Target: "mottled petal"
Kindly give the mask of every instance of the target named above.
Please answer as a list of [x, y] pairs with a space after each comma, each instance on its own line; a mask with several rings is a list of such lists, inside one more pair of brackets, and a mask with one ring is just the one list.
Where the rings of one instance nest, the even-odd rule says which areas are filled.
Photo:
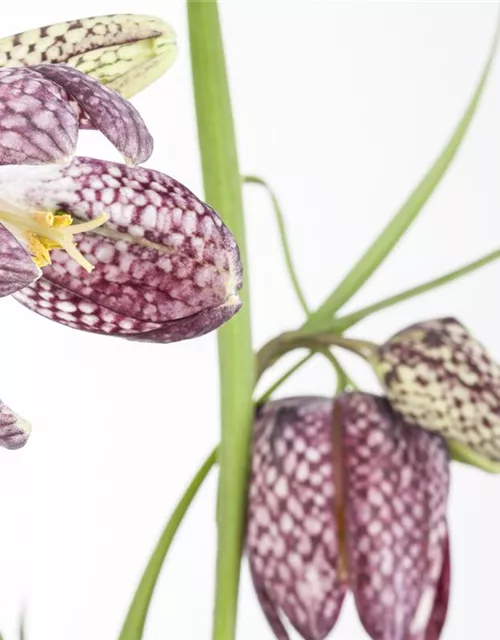
[[252, 460], [252, 471], [248, 509], [247, 549], [255, 586], [259, 596], [267, 601], [266, 612], [277, 638], [288, 638], [277, 622], [278, 611], [283, 612], [305, 640], [323, 640], [333, 627], [338, 617], [345, 592], [345, 586], [339, 578], [337, 528], [334, 514], [336, 499], [333, 474], [332, 413], [332, 401], [324, 398], [295, 398], [266, 404], [259, 412], [255, 427]]
[[427, 628], [422, 636], [422, 640], [439, 640], [444, 626], [448, 609], [450, 588], [451, 572], [451, 565], [449, 541], [447, 536], [443, 545], [443, 552], [444, 556], [442, 569], [436, 592], [433, 609], [431, 615]]
[[77, 103], [93, 126], [104, 134], [122, 154], [128, 162], [135, 164], [146, 161], [151, 155], [153, 148], [153, 140], [143, 120], [134, 106], [113, 90], [101, 84], [96, 80], [67, 65], [59, 65], [43, 64], [32, 67], [33, 70], [62, 87]]
[[47, 63], [66, 63], [97, 79], [128, 98], [150, 84], [164, 73], [174, 61], [177, 49], [175, 31], [167, 24], [157, 17], [129, 14], [121, 14], [86, 18], [34, 29], [0, 40], [0, 66], [14, 67]]
[[0, 400], [0, 446], [12, 450], [21, 448], [25, 445], [29, 437], [31, 429], [29, 424], [14, 412], [2, 402]]
[[252, 562], [250, 562], [250, 570], [256, 593], [259, 603], [274, 634], [277, 640], [289, 640], [289, 635], [283, 624], [276, 607], [265, 587], [265, 584], [260, 575], [256, 574]]
[[[152, 170], [81, 158], [68, 167], [0, 167], [0, 191], [4, 200], [24, 210], [65, 211], [77, 218], [88, 220], [106, 212], [111, 216], [109, 222], [92, 233], [81, 236], [78, 249], [96, 266], [91, 274], [87, 273], [64, 252], [56, 250], [52, 254], [53, 264], [44, 269], [40, 282], [20, 293], [19, 300], [42, 315], [85, 330], [124, 335], [144, 333], [144, 339], [173, 340], [185, 332], [206, 332], [234, 314], [239, 304], [234, 295], [241, 285], [241, 266], [235, 240], [215, 212], [174, 179]], [[186, 321], [185, 328], [171, 321]]]
[[482, 345], [473, 338], [462, 324], [450, 317], [416, 324], [404, 330], [393, 337], [379, 349], [377, 370], [388, 397], [395, 408], [407, 421], [437, 432], [467, 446], [485, 458], [500, 462], [500, 366], [493, 361]]
[[10, 232], [10, 231], [0, 224], [0, 297], [8, 296], [29, 285], [38, 279], [41, 273], [27, 252]]
[[39, 164], [57, 162], [67, 162], [74, 152], [78, 134], [78, 122], [74, 111], [69, 104], [66, 94], [48, 79], [29, 69], [0, 69], [0, 164]]
[[449, 478], [449, 467], [446, 443], [440, 436], [409, 425], [396, 415], [385, 399], [361, 393], [345, 394], [336, 401], [343, 438], [344, 481], [349, 575], [360, 617], [372, 640], [428, 640], [438, 637], [447, 610], [440, 601], [447, 600], [447, 588], [440, 579], [446, 573], [447, 549], [446, 506]]

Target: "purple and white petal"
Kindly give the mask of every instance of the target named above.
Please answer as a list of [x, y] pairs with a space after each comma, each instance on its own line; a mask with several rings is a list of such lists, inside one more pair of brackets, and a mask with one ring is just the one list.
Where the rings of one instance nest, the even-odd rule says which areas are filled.
[[50, 80], [30, 69], [14, 69], [0, 68], [0, 165], [19, 164], [38, 164], [60, 162], [68, 162], [75, 152], [78, 133], [78, 122], [74, 111], [69, 104], [66, 95]]
[[252, 470], [248, 508], [247, 549], [255, 586], [260, 598], [265, 598], [268, 604], [265, 610], [277, 638], [287, 640], [286, 632], [278, 624], [280, 609], [305, 640], [321, 640], [327, 636], [338, 618], [346, 588], [339, 576], [337, 529], [335, 514], [336, 494], [333, 474], [332, 401], [324, 398], [293, 398], [270, 403], [261, 408], [256, 419], [252, 458]]
[[[0, 189], [6, 201], [25, 210], [64, 211], [79, 219], [90, 220], [107, 211], [111, 220], [94, 232], [80, 236], [79, 249], [95, 267], [89, 275], [62, 250], [52, 251], [52, 265], [45, 268], [40, 282], [20, 293], [19, 300], [37, 312], [62, 322], [85, 330], [125, 335], [144, 333], [144, 339], [175, 340], [184, 332], [204, 332], [218, 325], [237, 311], [240, 302], [233, 296], [241, 286], [241, 265], [235, 240], [215, 212], [174, 179], [147, 169], [81, 158], [68, 167], [0, 167]], [[174, 321], [187, 321], [185, 329]], [[57, 304], [57, 315], [52, 304]]]
[[25, 445], [29, 437], [31, 429], [28, 423], [14, 412], [2, 402], [0, 400], [0, 446], [12, 450], [19, 449]]
[[[36, 72], [64, 89], [78, 104], [92, 125], [103, 133], [123, 155], [127, 162], [135, 164], [144, 162], [149, 158], [153, 150], [153, 140], [142, 118], [133, 105], [122, 97], [115, 91], [103, 85], [96, 80], [67, 65], [40, 64], [31, 68]], [[85, 121], [85, 126], [89, 129], [89, 124]]]
[[443, 594], [442, 578], [447, 558], [446, 506], [449, 478], [448, 452], [444, 441], [440, 436], [409, 425], [396, 415], [385, 399], [361, 393], [351, 393], [341, 397], [335, 402], [341, 407], [343, 438], [344, 482], [350, 581], [361, 620], [372, 640], [429, 640], [438, 638], [446, 610], [441, 601], [433, 616], [436, 603]]
[[0, 297], [8, 296], [33, 283], [40, 277], [41, 272], [33, 261], [30, 255], [6, 227], [0, 224]]

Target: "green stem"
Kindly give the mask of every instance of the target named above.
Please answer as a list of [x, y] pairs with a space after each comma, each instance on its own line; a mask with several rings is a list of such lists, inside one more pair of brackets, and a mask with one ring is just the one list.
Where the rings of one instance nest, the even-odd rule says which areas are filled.
[[205, 461], [196, 474], [178, 503], [167, 524], [152, 554], [138, 586], [130, 606], [118, 640], [142, 640], [145, 623], [151, 600], [161, 569], [168, 551], [181, 523], [197, 492], [217, 459], [217, 449], [214, 449]]
[[270, 196], [272, 202], [279, 233], [280, 239], [284, 254], [287, 270], [294, 290], [297, 298], [306, 316], [309, 317], [311, 313], [304, 294], [300, 285], [297, 273], [294, 264], [288, 239], [285, 220], [281, 208], [274, 192], [266, 181], [256, 176], [244, 176], [243, 181], [249, 184], [256, 184], [265, 188]]
[[310, 352], [300, 360], [288, 370], [274, 383], [262, 394], [256, 402], [257, 406], [266, 402], [267, 402], [275, 391], [291, 376], [305, 364], [314, 356], [314, 352]]
[[414, 221], [441, 180], [454, 158], [471, 123], [480, 99], [490, 71], [498, 43], [500, 26], [499, 21], [489, 55], [473, 96], [461, 119], [447, 144], [434, 163], [400, 209], [337, 287], [311, 316], [302, 328], [306, 332], [324, 330], [329, 326], [335, 314], [363, 285], [383, 262]]
[[200, 149], [206, 200], [222, 217], [235, 236], [239, 247], [245, 275], [245, 285], [242, 295], [244, 305], [240, 312], [218, 332], [220, 378], [221, 390], [221, 426], [222, 436], [218, 459], [220, 468], [218, 510], [218, 542], [213, 640], [234, 640], [236, 624], [241, 555], [243, 543], [250, 442], [253, 411], [252, 397], [254, 385], [254, 357], [252, 352], [248, 290], [248, 277], [242, 196], [242, 187], [237, 154], [233, 120], [217, 3], [213, 0], [197, 1], [189, 0], [187, 4], [193, 80]]
[[337, 334], [324, 332], [311, 334], [304, 334], [300, 331], [296, 332], [288, 332], [281, 334], [264, 345], [257, 354], [256, 361], [257, 381], [261, 375], [281, 357], [285, 354], [295, 349], [304, 348], [314, 351], [322, 352], [327, 349], [333, 346], [338, 346], [353, 352], [369, 361], [373, 358], [378, 350], [378, 345], [369, 341], [347, 338], [345, 338]]
[[471, 450], [465, 445], [453, 440], [448, 440], [447, 443], [451, 459], [458, 462], [479, 468], [484, 471], [495, 474], [500, 473], [500, 462], [497, 462], [490, 460]]
[[409, 289], [394, 295], [342, 317], [334, 319], [331, 329], [336, 332], [342, 333], [365, 318], [374, 313], [427, 292], [431, 290], [449, 283], [454, 280], [462, 277], [500, 258], [500, 250], [496, 250], [462, 267], [428, 282]]

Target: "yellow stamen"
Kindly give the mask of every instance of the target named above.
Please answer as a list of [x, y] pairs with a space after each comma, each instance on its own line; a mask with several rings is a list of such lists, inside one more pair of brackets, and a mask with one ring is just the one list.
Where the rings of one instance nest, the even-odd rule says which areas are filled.
[[28, 243], [28, 248], [33, 260], [38, 267], [43, 267], [51, 264], [50, 254], [49, 250], [43, 243], [34, 233], [28, 232], [26, 235]]
[[50, 250], [60, 248], [66, 251], [70, 257], [83, 267], [86, 271], [91, 272], [94, 267], [81, 253], [74, 242], [73, 235], [92, 231], [106, 223], [110, 216], [104, 213], [89, 221], [73, 225], [73, 219], [70, 215], [63, 213], [40, 212], [21, 215], [4, 212], [0, 212], [0, 221], [4, 222], [15, 233], [20, 230], [28, 245], [29, 250], [33, 260], [37, 266], [42, 267], [51, 264], [50, 255]]

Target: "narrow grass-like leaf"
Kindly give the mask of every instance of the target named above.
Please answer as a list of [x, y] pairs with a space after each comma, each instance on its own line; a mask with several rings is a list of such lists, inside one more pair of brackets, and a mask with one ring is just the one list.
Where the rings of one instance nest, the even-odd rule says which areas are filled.
[[293, 289], [306, 317], [310, 317], [310, 310], [300, 284], [293, 260], [287, 233], [285, 219], [277, 198], [274, 192], [266, 181], [259, 177], [255, 176], [244, 176], [243, 181], [248, 184], [253, 184], [261, 186], [266, 189], [271, 200], [278, 228], [281, 243], [284, 254], [287, 269]]
[[440, 182], [455, 156], [471, 123], [484, 89], [492, 64], [498, 44], [499, 26], [497, 26], [491, 50], [473, 96], [454, 132], [442, 152], [400, 209], [346, 276], [330, 295], [310, 317], [303, 327], [305, 331], [325, 329], [330, 324], [335, 313], [360, 289], [387, 257], [416, 218]]
[[333, 331], [341, 333], [372, 314], [432, 290], [450, 283], [475, 271], [500, 258], [500, 250], [496, 250], [462, 267], [437, 278], [389, 297], [339, 318], [334, 319], [331, 327]]
[[215, 449], [208, 457], [198, 471], [183, 495], [168, 522], [153, 552], [141, 579], [131, 604], [118, 640], [142, 640], [147, 615], [158, 578], [169, 549], [181, 523], [196, 494], [209, 472], [216, 462], [217, 450]]

